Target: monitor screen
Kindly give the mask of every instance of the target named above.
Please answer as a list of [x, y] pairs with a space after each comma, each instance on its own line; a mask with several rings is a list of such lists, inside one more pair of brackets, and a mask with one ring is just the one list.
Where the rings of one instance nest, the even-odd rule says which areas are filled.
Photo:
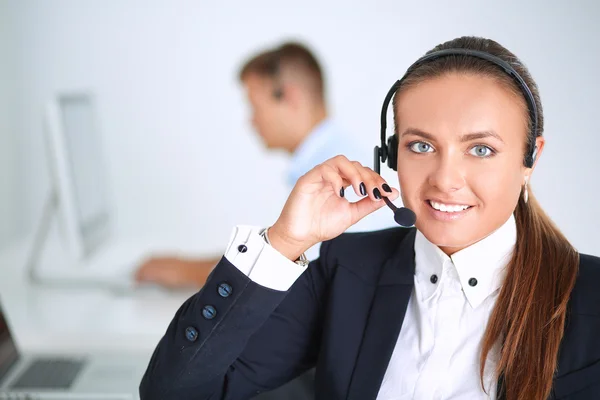
[[18, 351], [10, 333], [8, 325], [0, 305], [0, 383], [13, 365], [15, 364], [18, 358]]
[[109, 218], [109, 203], [101, 141], [95, 125], [94, 112], [92, 100], [88, 96], [81, 95], [77, 96], [62, 96], [60, 102], [61, 116], [68, 156], [68, 165], [73, 187], [73, 191], [79, 231], [84, 243], [89, 242], [89, 239], [97, 235], [97, 230], [104, 230]]

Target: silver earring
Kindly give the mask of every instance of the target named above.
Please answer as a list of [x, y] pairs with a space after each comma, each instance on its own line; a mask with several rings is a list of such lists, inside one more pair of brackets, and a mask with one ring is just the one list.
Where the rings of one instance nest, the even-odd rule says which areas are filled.
[[528, 183], [526, 180], [524, 187], [524, 195], [523, 193], [524, 198], [524, 202], [527, 203], [528, 201]]

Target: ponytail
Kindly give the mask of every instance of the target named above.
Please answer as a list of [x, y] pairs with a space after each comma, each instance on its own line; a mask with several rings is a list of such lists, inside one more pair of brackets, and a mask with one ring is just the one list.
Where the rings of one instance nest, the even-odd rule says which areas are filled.
[[502, 389], [507, 400], [536, 399], [546, 399], [550, 394], [561, 341], [563, 336], [569, 298], [578, 273], [579, 255], [541, 208], [533, 195], [529, 192], [529, 198], [527, 203], [520, 197], [514, 213], [517, 227], [517, 240], [512, 257], [507, 267], [506, 277], [484, 335], [482, 348], [480, 374], [482, 385], [485, 362], [494, 345], [500, 343], [501, 349], [495, 373], [503, 378]]

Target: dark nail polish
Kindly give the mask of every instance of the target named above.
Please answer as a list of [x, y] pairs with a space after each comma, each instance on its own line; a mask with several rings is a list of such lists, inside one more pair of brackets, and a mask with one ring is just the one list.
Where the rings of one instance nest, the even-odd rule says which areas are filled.
[[344, 197], [344, 193], [345, 191], [343, 186], [340, 190], [340, 197], [344, 198], [342, 197]]
[[374, 197], [377, 199], [381, 199], [382, 197], [380, 192], [378, 188], [375, 188], [373, 191]]
[[360, 186], [360, 191], [361, 195], [365, 196], [366, 195], [367, 195], [366, 187], [364, 183], [361, 183]]
[[388, 184], [383, 184], [382, 186], [383, 190], [389, 193], [392, 193], [392, 190]]

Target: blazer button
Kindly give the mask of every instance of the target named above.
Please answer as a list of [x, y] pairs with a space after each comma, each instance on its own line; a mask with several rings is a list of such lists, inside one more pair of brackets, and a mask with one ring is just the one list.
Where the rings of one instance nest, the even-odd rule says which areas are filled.
[[208, 320], [210, 320], [214, 318], [216, 316], [217, 312], [215, 308], [211, 305], [207, 305], [203, 307], [202, 313], [203, 317]]
[[233, 289], [232, 290], [232, 286], [225, 282], [222, 283], [218, 285], [218, 293], [221, 297], [225, 298], [229, 297], [232, 293]]
[[470, 278], [468, 282], [468, 283], [471, 287], [475, 287], [476, 286], [478, 282], [476, 278]]
[[198, 336], [198, 331], [193, 327], [187, 327], [185, 331], [185, 335], [187, 340], [191, 342], [195, 342], [197, 339], [199, 335]]

